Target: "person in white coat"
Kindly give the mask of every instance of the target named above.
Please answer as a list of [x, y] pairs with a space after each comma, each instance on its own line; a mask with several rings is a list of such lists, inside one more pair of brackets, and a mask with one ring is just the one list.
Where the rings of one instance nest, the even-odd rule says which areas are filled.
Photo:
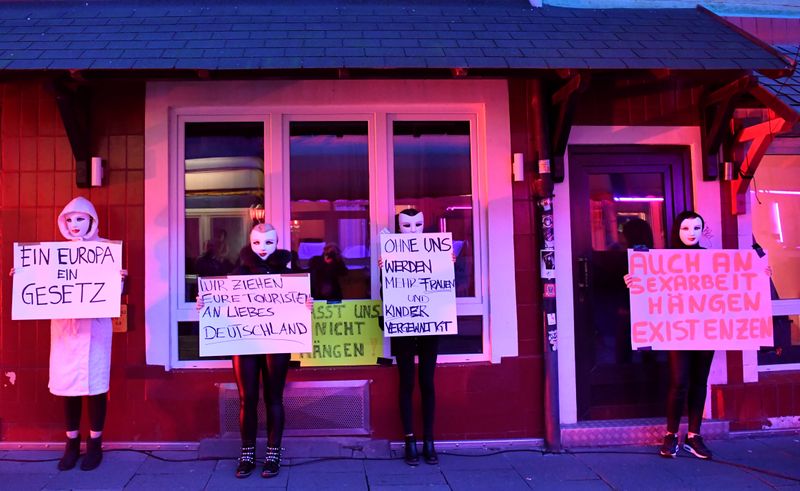
[[[106, 416], [107, 394], [109, 390], [110, 364], [112, 337], [112, 323], [110, 318], [89, 318], [85, 319], [51, 319], [51, 342], [49, 372], [49, 388], [51, 393], [64, 399], [66, 430], [66, 443], [64, 453], [58, 464], [59, 471], [74, 468], [80, 456], [80, 426], [83, 398], [87, 396], [90, 427], [90, 437], [87, 441], [87, 451], [80, 466], [82, 470], [91, 470], [99, 466], [102, 460], [102, 435]], [[68, 241], [105, 241], [98, 234], [98, 218], [96, 210], [90, 201], [82, 197], [77, 197], [68, 203], [59, 215], [57, 220], [60, 232]], [[121, 274], [123, 282], [127, 272], [122, 269]]]

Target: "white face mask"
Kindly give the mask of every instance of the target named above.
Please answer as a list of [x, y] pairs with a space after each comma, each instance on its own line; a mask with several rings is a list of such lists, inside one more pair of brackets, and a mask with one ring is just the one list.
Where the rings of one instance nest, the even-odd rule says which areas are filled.
[[698, 218], [688, 218], [681, 221], [679, 232], [679, 237], [682, 243], [687, 246], [694, 246], [698, 244], [702, 234], [703, 224], [702, 219]]
[[276, 230], [270, 230], [266, 232], [261, 232], [256, 229], [252, 229], [250, 235], [250, 245], [253, 252], [263, 260], [264, 260], [277, 250], [277, 243], [278, 239]]
[[412, 233], [422, 233], [424, 224], [424, 216], [422, 212], [420, 212], [415, 215], [411, 216], [402, 213], [398, 215], [399, 233], [403, 234]]
[[82, 238], [87, 235], [90, 229], [92, 220], [91, 216], [86, 213], [80, 212], [72, 212], [66, 214], [64, 217], [69, 235], [75, 239]]

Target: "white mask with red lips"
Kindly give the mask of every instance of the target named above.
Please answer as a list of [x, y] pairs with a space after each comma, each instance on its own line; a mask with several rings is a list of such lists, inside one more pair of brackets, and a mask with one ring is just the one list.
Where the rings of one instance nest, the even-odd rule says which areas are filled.
[[74, 240], [82, 240], [89, 232], [92, 222], [92, 218], [89, 214], [81, 212], [71, 212], [64, 215], [63, 217], [69, 236]]
[[422, 212], [418, 212], [417, 214], [410, 216], [403, 213], [398, 214], [399, 233], [403, 234], [412, 233], [422, 233], [424, 226], [424, 216]]
[[250, 245], [251, 249], [261, 260], [265, 260], [273, 253], [277, 250], [277, 244], [278, 240], [277, 231], [273, 229], [262, 232], [257, 228], [253, 228], [250, 233]]
[[690, 247], [694, 247], [698, 245], [703, 232], [703, 222], [701, 218], [687, 218], [681, 222], [679, 230], [679, 238], [684, 245]]

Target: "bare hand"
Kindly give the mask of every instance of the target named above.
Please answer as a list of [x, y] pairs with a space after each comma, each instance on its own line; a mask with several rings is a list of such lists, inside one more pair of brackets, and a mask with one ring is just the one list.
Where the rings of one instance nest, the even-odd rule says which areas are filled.
[[13, 276], [15, 273], [15, 268], [12, 267], [9, 272], [9, 276]]
[[379, 257], [378, 260], [378, 265], [379, 269], [383, 269], [383, 261], [382, 257]]
[[309, 311], [312, 312], [313, 312], [314, 304], [314, 300], [313, 298], [309, 296], [307, 299], [305, 304]]
[[455, 253], [451, 253], [452, 259], [452, 261], [455, 265], [456, 261], [456, 257]]
[[122, 278], [124, 278], [128, 276], [128, 271], [126, 269], [122, 269], [120, 272]]
[[704, 230], [703, 228], [702, 236], [706, 239], [710, 241], [713, 237], [713, 232], [710, 226], [709, 225], [705, 225]]
[[632, 274], [629, 273], [624, 276], [624, 280], [626, 285], [626, 287], [630, 288], [632, 283], [634, 282], [635, 278]]
[[196, 299], [196, 308], [199, 312], [204, 306], [204, 301], [202, 297], [203, 296], [197, 296]]

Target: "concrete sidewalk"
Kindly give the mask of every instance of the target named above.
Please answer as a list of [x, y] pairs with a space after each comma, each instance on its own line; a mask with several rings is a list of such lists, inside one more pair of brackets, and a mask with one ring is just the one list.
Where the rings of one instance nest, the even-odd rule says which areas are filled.
[[[334, 451], [312, 440], [292, 439], [286, 442], [287, 456], [279, 476], [263, 480], [257, 472], [245, 480], [234, 478], [235, 459], [204, 458], [202, 449], [183, 451], [158, 451], [151, 454], [128, 450], [106, 450], [102, 466], [87, 473], [77, 468], [63, 473], [56, 470], [56, 461], [60, 456], [60, 450], [0, 450], [0, 489], [20, 490], [102, 489], [147, 490], [217, 490], [259, 487], [294, 490], [494, 490], [563, 489], [568, 490], [635, 489], [657, 490], [696, 489], [712, 490], [765, 489], [800, 489], [800, 432], [772, 436], [736, 437], [708, 442], [714, 453], [714, 461], [701, 461], [681, 450], [677, 459], [660, 458], [653, 447], [612, 447], [575, 449], [559, 454], [545, 454], [538, 448], [520, 448], [516, 445], [495, 445], [480, 449], [441, 444], [439, 465], [406, 466], [399, 458], [398, 448], [379, 442], [367, 448], [342, 447], [338, 452], [349, 457], [306, 457]], [[42, 462], [14, 462], [13, 460], [53, 460]]]

